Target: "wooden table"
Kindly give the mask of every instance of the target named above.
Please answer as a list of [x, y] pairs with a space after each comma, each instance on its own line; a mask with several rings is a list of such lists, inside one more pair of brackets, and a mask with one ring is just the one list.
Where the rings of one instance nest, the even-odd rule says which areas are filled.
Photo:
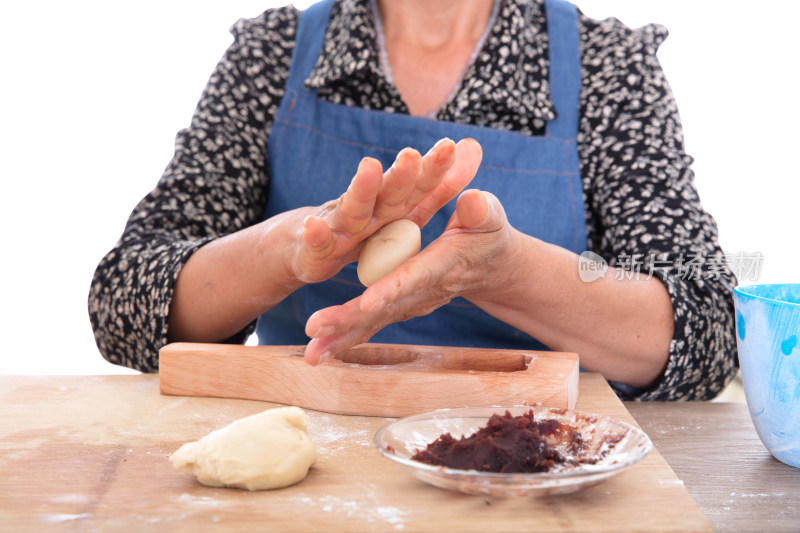
[[800, 469], [791, 467], [774, 459], [761, 443], [751, 422], [746, 404], [702, 402], [670, 403], [653, 402], [645, 403], [626, 402], [625, 406], [649, 436], [718, 532], [779, 531], [800, 532]]
[[[372, 449], [372, 437], [387, 419], [336, 415], [310, 411], [310, 433], [318, 448], [318, 462], [303, 482], [279, 491], [254, 492], [206, 487], [172, 469], [166, 457], [183, 443], [198, 438], [237, 419], [273, 406], [262, 402], [161, 396], [158, 392], [158, 376], [0, 377], [0, 531], [291, 531], [408, 531], [427, 530], [492, 531], [543, 530], [616, 531], [709, 531], [713, 528], [690, 495], [692, 491], [718, 529], [762, 530], [800, 525], [796, 511], [798, 492], [783, 484], [781, 500], [761, 496], [772, 493], [768, 483], [753, 485], [758, 478], [780, 472], [784, 483], [800, 483], [800, 471], [768, 460], [759, 447], [730, 448], [739, 452], [740, 483], [732, 473], [722, 481], [720, 472], [710, 474], [705, 465], [718, 464], [719, 448], [729, 449], [723, 439], [715, 446], [699, 446], [689, 425], [680, 414], [671, 419], [670, 405], [648, 417], [647, 406], [631, 405], [645, 427], [655, 423], [652, 437], [656, 445], [671, 432], [686, 436], [684, 448], [665, 446], [665, 453], [685, 479], [678, 479], [657, 449], [635, 467], [599, 485], [571, 495], [523, 499], [496, 499], [460, 494], [431, 487], [409, 476]], [[635, 422], [600, 376], [582, 373], [578, 409]], [[751, 429], [740, 410], [731, 423], [742, 432]], [[747, 513], [762, 506], [753, 522], [745, 522]], [[781, 514], [781, 521], [762, 521], [761, 517]], [[708, 438], [725, 438], [726, 433], [715, 430]], [[729, 503], [733, 513], [722, 512]]]

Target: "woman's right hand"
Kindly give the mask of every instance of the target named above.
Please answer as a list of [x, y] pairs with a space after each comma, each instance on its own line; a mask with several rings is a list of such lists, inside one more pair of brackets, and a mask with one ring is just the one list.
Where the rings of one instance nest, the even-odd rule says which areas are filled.
[[379, 162], [371, 158], [363, 158], [346, 192], [340, 197], [317, 207], [302, 208], [292, 212], [294, 230], [290, 231], [286, 266], [288, 274], [301, 283], [313, 283], [323, 281], [333, 276], [347, 264], [356, 260], [365, 240], [383, 226], [398, 219], [408, 218], [422, 228], [437, 211], [460, 193], [473, 179], [481, 162], [482, 151], [478, 142], [473, 139], [465, 139], [456, 144], [449, 139], [441, 139], [424, 157], [412, 148], [403, 149], [398, 155], [393, 165], [384, 173]]

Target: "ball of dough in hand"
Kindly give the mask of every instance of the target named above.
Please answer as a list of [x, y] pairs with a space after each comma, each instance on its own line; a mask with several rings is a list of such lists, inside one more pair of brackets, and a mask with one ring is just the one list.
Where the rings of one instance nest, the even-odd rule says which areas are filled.
[[389, 273], [404, 262], [418, 253], [421, 247], [421, 233], [419, 227], [409, 219], [402, 219], [390, 223], [384, 226], [366, 240], [359, 257], [357, 269], [358, 277], [362, 284], [369, 286]]
[[307, 434], [308, 416], [297, 406], [271, 409], [234, 422], [226, 427], [212, 432], [198, 441], [185, 444], [170, 456], [170, 461], [176, 469], [195, 476], [203, 485], [235, 487], [251, 490], [282, 488], [298, 482], [305, 478], [316, 457], [315, 449]]

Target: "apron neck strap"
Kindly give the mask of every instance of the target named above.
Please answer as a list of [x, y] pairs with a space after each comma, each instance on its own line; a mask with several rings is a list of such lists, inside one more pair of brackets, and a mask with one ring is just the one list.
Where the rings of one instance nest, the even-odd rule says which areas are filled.
[[549, 76], [551, 94], [557, 115], [556, 119], [547, 123], [548, 134], [560, 138], [571, 139], [577, 136], [579, 118], [581, 78], [581, 60], [576, 7], [565, 0], [545, 0], [548, 39], [550, 71]]
[[321, 51], [331, 11], [334, 4], [334, 0], [324, 0], [310, 6], [307, 10], [302, 13], [299, 21], [287, 84], [288, 88], [300, 90], [316, 64]]

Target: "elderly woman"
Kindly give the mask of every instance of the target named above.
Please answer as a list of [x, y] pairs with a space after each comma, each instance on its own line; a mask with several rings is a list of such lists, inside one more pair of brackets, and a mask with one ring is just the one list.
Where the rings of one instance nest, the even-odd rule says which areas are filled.
[[[703, 209], [692, 183], [691, 159], [684, 151], [677, 109], [654, 53], [667, 33], [656, 25], [634, 31], [615, 20], [593, 21], [562, 0], [325, 0], [303, 12], [287, 6], [235, 24], [233, 43], [211, 77], [189, 128], [179, 132], [175, 155], [158, 185], [134, 210], [119, 242], [99, 264], [91, 287], [89, 307], [98, 347], [109, 361], [148, 371], [157, 371], [157, 350], [169, 340], [243, 342], [255, 328], [263, 344], [306, 344], [305, 359], [312, 365], [364, 341], [578, 351], [583, 369], [601, 372], [625, 399], [709, 399], [722, 389], [736, 368], [731, 291], [734, 279], [721, 257], [715, 223]], [[353, 265], [366, 239], [387, 223], [405, 217], [422, 228], [424, 250], [364, 291]], [[593, 280], [578, 272], [588, 250], [612, 265]]]

